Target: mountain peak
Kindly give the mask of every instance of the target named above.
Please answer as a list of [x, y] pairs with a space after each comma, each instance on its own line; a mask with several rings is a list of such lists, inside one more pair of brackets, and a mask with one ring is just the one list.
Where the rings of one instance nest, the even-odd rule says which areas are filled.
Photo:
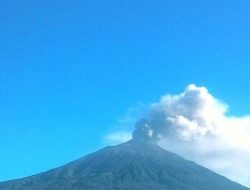
[[226, 178], [215, 173], [192, 162], [188, 161], [173, 153], [169, 152], [154, 144], [146, 142], [136, 141], [134, 139], [125, 143], [114, 146], [109, 146], [59, 168], [43, 173], [22, 179], [8, 182], [0, 183], [0, 190], [29, 190], [33, 189], [40, 190], [99, 190], [137, 190], [141, 189], [150, 190], [181, 190], [179, 189], [191, 190], [247, 190], [247, 188], [229, 180]]

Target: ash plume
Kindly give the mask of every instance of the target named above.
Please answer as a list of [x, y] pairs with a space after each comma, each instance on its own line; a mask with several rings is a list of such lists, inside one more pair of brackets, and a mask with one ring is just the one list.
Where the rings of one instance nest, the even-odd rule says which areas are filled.
[[182, 93], [174, 95], [168, 94], [161, 97], [160, 101], [149, 105], [149, 113], [137, 122], [131, 138], [136, 141], [155, 143], [170, 151], [174, 152], [188, 159], [196, 162], [217, 172], [241, 183], [245, 185], [250, 186], [249, 162], [250, 158], [250, 115], [240, 117], [227, 115], [228, 106], [220, 100], [216, 98], [210, 93], [206, 87], [201, 87], [191, 84]]

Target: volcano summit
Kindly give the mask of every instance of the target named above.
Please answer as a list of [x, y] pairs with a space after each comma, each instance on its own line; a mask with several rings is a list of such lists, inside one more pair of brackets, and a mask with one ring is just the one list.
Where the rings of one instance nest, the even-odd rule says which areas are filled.
[[21, 179], [14, 180], [0, 183], [0, 190], [143, 190], [229, 190], [249, 190], [247, 188], [192, 162], [188, 161], [177, 155], [167, 151], [154, 144], [132, 140], [125, 143], [114, 146], [109, 146], [91, 154], [87, 155], [80, 159], [58, 168], [39, 174]]

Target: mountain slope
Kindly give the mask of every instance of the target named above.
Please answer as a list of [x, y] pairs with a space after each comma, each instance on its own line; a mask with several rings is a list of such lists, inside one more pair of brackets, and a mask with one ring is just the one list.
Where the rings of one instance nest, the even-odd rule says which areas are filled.
[[22, 179], [0, 183], [0, 190], [143, 190], [228, 190], [247, 190], [248, 188], [244, 187], [192, 162], [186, 160], [155, 145], [130, 141], [129, 142], [115, 146], [108, 147], [59, 168], [43, 173]]

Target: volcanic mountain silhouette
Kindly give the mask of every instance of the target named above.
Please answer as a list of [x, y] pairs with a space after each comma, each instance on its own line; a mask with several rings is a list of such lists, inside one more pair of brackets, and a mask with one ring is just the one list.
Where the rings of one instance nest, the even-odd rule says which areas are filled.
[[173, 153], [167, 151], [154, 144], [139, 142], [132, 140], [129, 142], [114, 146], [110, 146], [88, 155], [80, 159], [58, 168], [39, 174], [21, 179], [14, 180], [0, 183], [0, 190], [250, 190], [245, 187], [192, 162], [187, 160]]

